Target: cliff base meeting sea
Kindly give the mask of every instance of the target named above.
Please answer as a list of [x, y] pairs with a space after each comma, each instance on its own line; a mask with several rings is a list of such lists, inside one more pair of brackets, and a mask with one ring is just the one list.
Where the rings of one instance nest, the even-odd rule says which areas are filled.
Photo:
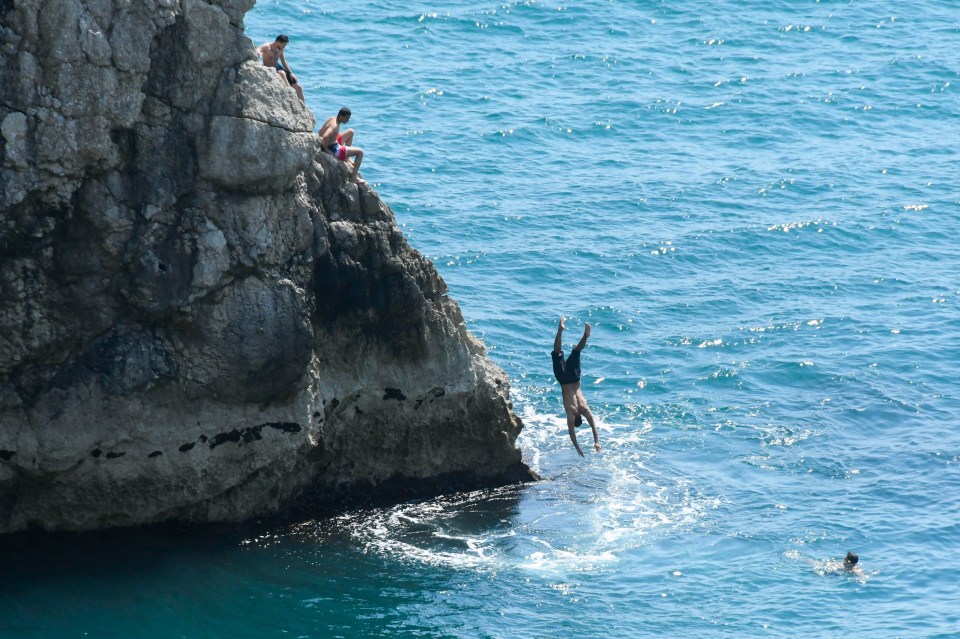
[[[348, 511], [304, 521], [25, 537], [1, 542], [0, 636], [23, 638], [116, 637], [490, 637], [956, 637], [960, 631], [960, 401], [956, 370], [960, 357], [960, 155], [960, 115], [957, 8], [950, 2], [792, 0], [762, 3], [590, 0], [563, 2], [259, 1], [245, 19], [254, 46], [289, 34], [286, 56], [319, 123], [348, 105], [364, 158], [361, 173], [391, 206], [409, 242], [437, 265], [468, 324], [511, 379], [514, 408], [526, 425], [517, 445], [542, 482]], [[581, 429], [582, 460], [571, 447], [549, 356], [559, 316], [567, 316], [567, 350], [589, 321], [594, 330], [583, 356], [583, 391], [599, 421], [601, 452], [592, 452], [588, 429]], [[835, 570], [848, 550], [859, 554], [859, 572]]]

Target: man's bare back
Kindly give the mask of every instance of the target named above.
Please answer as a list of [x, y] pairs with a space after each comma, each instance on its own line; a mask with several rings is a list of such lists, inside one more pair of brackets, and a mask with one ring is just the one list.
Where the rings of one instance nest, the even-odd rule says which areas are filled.
[[340, 127], [337, 116], [332, 116], [326, 120], [319, 130], [319, 136], [324, 149], [329, 148], [336, 141], [340, 131]]

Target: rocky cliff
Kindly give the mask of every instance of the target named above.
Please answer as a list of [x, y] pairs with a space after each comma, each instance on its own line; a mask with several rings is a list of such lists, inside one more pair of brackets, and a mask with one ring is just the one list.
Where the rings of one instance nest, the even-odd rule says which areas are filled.
[[510, 409], [507, 378], [465, 328], [460, 312], [431, 263], [408, 246], [389, 209], [368, 186], [349, 184], [345, 165], [319, 152], [312, 115], [273, 72], [259, 64], [241, 23], [253, 0], [0, 0], [0, 396], [0, 533], [28, 529], [87, 529], [168, 521], [229, 521], [278, 511], [294, 503], [322, 503], [410, 484], [431, 488], [502, 483], [530, 477], [514, 444], [522, 425]]

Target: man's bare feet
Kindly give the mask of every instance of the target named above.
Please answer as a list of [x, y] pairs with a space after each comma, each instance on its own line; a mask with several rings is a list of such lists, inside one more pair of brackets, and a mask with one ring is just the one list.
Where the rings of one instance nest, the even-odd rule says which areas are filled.
[[584, 333], [584, 337], [589, 337], [591, 332], [591, 326], [589, 323], [585, 323]]
[[559, 323], [559, 330], [565, 330], [565, 324], [564, 326], [565, 317], [561, 316]]

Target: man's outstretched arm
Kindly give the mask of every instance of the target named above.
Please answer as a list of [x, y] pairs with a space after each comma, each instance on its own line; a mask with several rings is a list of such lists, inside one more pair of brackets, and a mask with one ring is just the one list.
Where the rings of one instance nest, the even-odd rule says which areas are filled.
[[568, 429], [569, 435], [574, 446], [576, 450], [580, 457], [584, 457], [584, 454], [578, 443], [575, 430], [575, 426], [573, 425], [572, 420], [569, 420], [568, 425]]
[[290, 67], [285, 59], [285, 55], [283, 51], [280, 51], [278, 59], [291, 78], [291, 81], [295, 79], [294, 75]]

